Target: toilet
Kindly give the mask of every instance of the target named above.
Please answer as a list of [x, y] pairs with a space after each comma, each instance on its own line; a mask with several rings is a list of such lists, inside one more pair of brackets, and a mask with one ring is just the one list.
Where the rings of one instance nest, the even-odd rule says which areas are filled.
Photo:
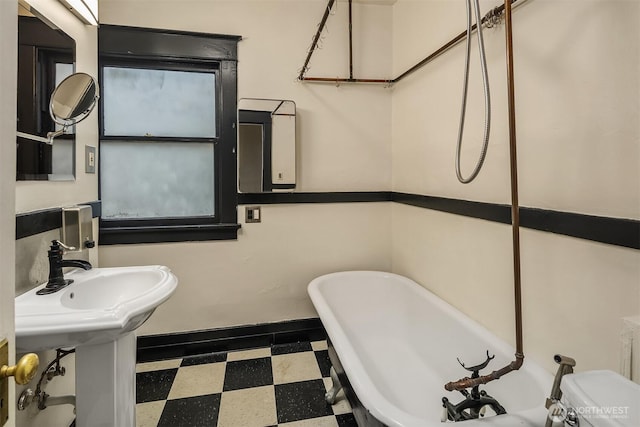
[[566, 411], [564, 423], [568, 426], [593, 427], [640, 427], [640, 385], [635, 383], [612, 371], [604, 370], [597, 370], [565, 375], [562, 379], [561, 388], [563, 395], [561, 401]]

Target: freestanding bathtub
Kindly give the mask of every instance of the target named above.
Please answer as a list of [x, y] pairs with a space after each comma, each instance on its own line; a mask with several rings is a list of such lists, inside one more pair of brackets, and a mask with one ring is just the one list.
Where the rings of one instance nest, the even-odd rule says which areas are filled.
[[[454, 404], [464, 399], [460, 392], [446, 392], [443, 384], [471, 375], [458, 364], [457, 357], [468, 366], [479, 364], [486, 359], [487, 351], [496, 358], [479, 375], [485, 375], [506, 365], [514, 359], [515, 350], [468, 317], [410, 279], [390, 273], [367, 271], [351, 271], [329, 274], [316, 278], [309, 284], [308, 291], [329, 337], [329, 355], [351, 405], [359, 426], [428, 427], [440, 427], [443, 409], [442, 397], [446, 397]], [[459, 422], [461, 427], [482, 426], [544, 426], [546, 417], [545, 400], [551, 390], [553, 376], [526, 358], [522, 368], [480, 387], [500, 402], [508, 414], [493, 416], [490, 410], [484, 418]]]

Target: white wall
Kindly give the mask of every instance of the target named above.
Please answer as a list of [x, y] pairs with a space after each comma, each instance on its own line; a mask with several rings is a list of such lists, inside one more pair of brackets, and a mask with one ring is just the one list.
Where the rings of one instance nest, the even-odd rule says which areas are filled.
[[[639, 39], [640, 3], [632, 1], [558, 1], [532, 0], [514, 11], [515, 86], [520, 200], [522, 206], [624, 218], [640, 219]], [[521, 231], [525, 353], [553, 372], [552, 354], [562, 352], [577, 359], [579, 369], [619, 369], [619, 338], [622, 317], [640, 313], [640, 255], [638, 251], [525, 229]], [[510, 204], [504, 25], [485, 31], [493, 110], [491, 141], [484, 169], [476, 181], [466, 186], [456, 182], [454, 160], [462, 86], [464, 49], [461, 44], [394, 87], [392, 98], [393, 190], [463, 199]], [[406, 206], [393, 207], [393, 271], [412, 277], [510, 342], [514, 343], [511, 238], [509, 226]], [[464, 2], [398, 0], [393, 9], [394, 32], [393, 55], [395, 76], [465, 29]], [[467, 176], [476, 160], [482, 136], [483, 102], [476, 42], [474, 37], [463, 163]], [[481, 1], [484, 12], [502, 2]]]
[[[151, 334], [286, 320], [316, 316], [305, 288], [314, 276], [342, 269], [391, 269], [390, 242], [391, 206], [387, 203], [351, 204], [263, 205], [261, 224], [242, 224], [237, 241], [106, 246], [100, 248], [101, 266], [166, 263], [178, 275], [180, 282], [177, 293], [155, 312], [138, 333]], [[101, 23], [109, 24], [240, 35], [238, 71], [238, 97], [290, 99], [296, 101], [298, 117], [297, 191], [343, 191], [390, 190], [391, 184], [391, 91], [380, 86], [312, 85], [299, 83], [296, 79], [326, 5], [326, 0], [300, 1], [283, 0], [147, 1], [100, 0]], [[391, 57], [391, 10], [389, 5], [354, 4], [354, 66], [357, 77], [377, 77], [391, 75], [390, 61], [379, 59]], [[330, 16], [322, 48], [314, 54], [308, 76], [348, 76], [347, 4], [340, 1], [334, 15]], [[237, 216], [242, 223], [245, 209], [240, 205]]]

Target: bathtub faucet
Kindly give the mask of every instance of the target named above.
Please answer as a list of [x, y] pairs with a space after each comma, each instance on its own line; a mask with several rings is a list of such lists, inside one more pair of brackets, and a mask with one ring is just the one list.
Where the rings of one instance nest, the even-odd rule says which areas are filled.
[[516, 352], [515, 356], [515, 360], [511, 362], [502, 368], [491, 372], [490, 374], [476, 377], [467, 377], [445, 384], [444, 388], [448, 391], [458, 390], [458, 391], [487, 383], [499, 379], [503, 376], [522, 367], [524, 360], [524, 354], [520, 352]]
[[506, 410], [496, 399], [489, 395], [483, 390], [479, 390], [480, 384], [473, 384], [477, 379], [481, 378], [479, 374], [480, 370], [485, 368], [495, 356], [490, 356], [487, 350], [487, 357], [485, 361], [475, 366], [468, 367], [458, 359], [459, 364], [465, 369], [472, 372], [471, 378], [468, 377], [460, 381], [469, 381], [471, 390], [470, 392], [463, 388], [456, 388], [466, 398], [456, 405], [452, 404], [447, 397], [443, 397], [442, 400], [444, 410], [443, 412], [442, 421], [461, 421], [480, 418], [484, 416], [486, 406], [489, 406], [497, 415], [506, 414]]

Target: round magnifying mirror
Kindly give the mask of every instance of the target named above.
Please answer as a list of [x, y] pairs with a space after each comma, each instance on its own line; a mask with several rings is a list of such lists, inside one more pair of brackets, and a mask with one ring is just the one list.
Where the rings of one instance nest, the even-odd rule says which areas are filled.
[[91, 76], [85, 73], [73, 73], [66, 78], [57, 86], [52, 95], [49, 107], [50, 114], [54, 122], [61, 125], [65, 128], [81, 121], [87, 117], [94, 108], [99, 98], [99, 89], [97, 81]]

